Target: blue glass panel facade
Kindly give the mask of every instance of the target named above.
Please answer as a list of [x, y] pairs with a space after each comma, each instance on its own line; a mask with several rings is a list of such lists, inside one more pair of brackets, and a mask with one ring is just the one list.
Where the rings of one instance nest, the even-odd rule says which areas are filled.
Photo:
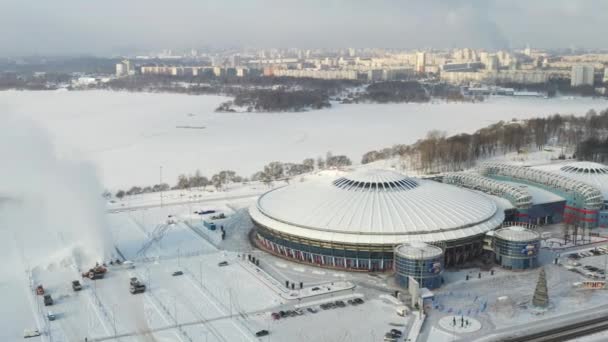
[[408, 288], [408, 277], [410, 276], [417, 280], [421, 286], [431, 289], [437, 288], [441, 286], [441, 276], [443, 269], [443, 255], [431, 259], [419, 260], [405, 257], [395, 254], [395, 264], [396, 280], [399, 285]]
[[497, 237], [494, 241], [494, 246], [496, 262], [505, 268], [514, 269], [526, 269], [538, 267], [538, 255], [540, 248], [540, 240], [522, 241], [512, 241], [501, 239]]

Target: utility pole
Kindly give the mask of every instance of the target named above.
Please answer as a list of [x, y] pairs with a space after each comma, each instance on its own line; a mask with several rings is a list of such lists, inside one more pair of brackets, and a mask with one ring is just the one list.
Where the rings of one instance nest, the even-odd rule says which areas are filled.
[[115, 338], [117, 334], [116, 325], [116, 316], [115, 318], [116, 312], [116, 308], [114, 304], [112, 307], [113, 326], [114, 332], [114, 334]]
[[177, 303], [176, 296], [174, 296], [174, 318], [176, 326], [178, 324], [177, 315]]
[[229, 297], [230, 313], [230, 317], [232, 317], [232, 299], [231, 290], [230, 288], [228, 289], [229, 293]]
[[159, 174], [161, 190], [160, 193], [160, 203], [161, 209], [163, 206], [163, 196], [162, 183], [163, 185], [162, 176], [162, 171], [163, 167], [161, 165], [160, 168]]
[[606, 284], [608, 276], [608, 254], [604, 254], [604, 282], [605, 280], [604, 288], [606, 288]]

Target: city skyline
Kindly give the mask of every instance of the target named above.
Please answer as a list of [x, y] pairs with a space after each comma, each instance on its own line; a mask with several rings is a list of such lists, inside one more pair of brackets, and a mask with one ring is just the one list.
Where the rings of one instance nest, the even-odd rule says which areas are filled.
[[493, 49], [521, 48], [527, 44], [540, 48], [576, 47], [589, 48], [603, 48], [602, 30], [596, 29], [603, 25], [602, 16], [608, 9], [608, 3], [592, 0], [575, 2], [542, 0], [530, 3], [523, 1], [408, 1], [397, 3], [385, 0], [372, 2], [335, 0], [323, 2], [315, 0], [297, 4], [293, 1], [258, 0], [249, 2], [239, 1], [228, 2], [216, 0], [201, 2], [190, 0], [178, 0], [169, 7], [159, 1], [133, 1], [124, 3], [113, 0], [100, 3], [60, 0], [50, 3], [3, 0], [3, 10], [0, 14], [0, 28], [5, 34], [0, 37], [1, 55], [9, 56], [26, 55], [59, 55], [82, 54], [102, 55], [125, 54], [166, 48], [170, 49], [246, 47], [262, 48], [275, 47], [327, 48], [336, 47], [373, 47], [415, 49], [467, 47]]

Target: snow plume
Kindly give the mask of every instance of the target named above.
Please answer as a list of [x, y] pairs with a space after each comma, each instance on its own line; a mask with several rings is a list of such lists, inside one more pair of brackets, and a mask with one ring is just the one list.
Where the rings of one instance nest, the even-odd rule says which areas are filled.
[[31, 122], [12, 117], [0, 116], [0, 194], [0, 238], [13, 240], [24, 262], [34, 267], [64, 267], [72, 264], [73, 259], [79, 268], [85, 268], [110, 256], [110, 239], [105, 226], [105, 206], [101, 195], [103, 191], [94, 167], [90, 163], [58, 156], [54, 148], [50, 137], [45, 130]]

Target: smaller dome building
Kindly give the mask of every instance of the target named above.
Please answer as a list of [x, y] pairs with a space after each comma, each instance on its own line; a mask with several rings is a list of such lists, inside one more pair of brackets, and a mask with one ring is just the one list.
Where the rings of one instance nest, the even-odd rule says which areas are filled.
[[540, 242], [541, 238], [539, 233], [531, 229], [526, 228], [522, 226], [508, 226], [500, 229], [493, 232], [493, 243], [496, 262], [503, 267], [510, 269], [521, 270], [538, 267], [538, 254], [540, 250]]
[[401, 286], [407, 288], [409, 284], [409, 277], [414, 278], [421, 286], [430, 289], [440, 288], [441, 284], [441, 274], [443, 270], [443, 250], [439, 247], [427, 244], [423, 242], [413, 242], [400, 245], [395, 248], [395, 274], [397, 283]]

